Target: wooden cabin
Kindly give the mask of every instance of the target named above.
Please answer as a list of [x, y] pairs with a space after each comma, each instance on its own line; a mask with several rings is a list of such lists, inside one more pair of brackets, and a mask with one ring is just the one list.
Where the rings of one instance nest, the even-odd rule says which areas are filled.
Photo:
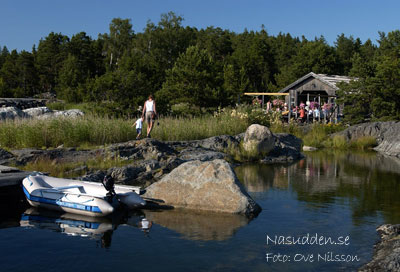
[[339, 89], [336, 85], [340, 82], [348, 83], [355, 78], [344, 76], [332, 75], [320, 74], [316, 74], [311, 72], [297, 80], [279, 91], [279, 93], [290, 93], [290, 96], [286, 96], [285, 102], [292, 106], [298, 106], [302, 103], [306, 103], [308, 101], [312, 102], [313, 101], [318, 102], [321, 106], [325, 103], [329, 103], [335, 106], [335, 118], [342, 113], [343, 107], [336, 106], [337, 90]]
[[307, 101], [318, 101], [318, 97], [322, 99], [321, 101], [326, 102], [333, 103], [335, 98], [337, 97], [336, 91], [338, 90], [337, 83], [342, 82], [349, 83], [353, 78], [345, 76], [332, 75], [320, 74], [316, 74], [311, 72], [294, 82], [279, 91], [281, 93], [288, 93], [293, 90], [292, 105], [299, 105], [301, 101], [304, 103]]

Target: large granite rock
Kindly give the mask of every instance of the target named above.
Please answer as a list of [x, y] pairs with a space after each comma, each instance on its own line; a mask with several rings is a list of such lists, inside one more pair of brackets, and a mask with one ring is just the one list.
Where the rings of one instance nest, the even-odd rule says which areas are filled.
[[267, 163], [288, 163], [293, 162], [300, 159], [304, 157], [301, 152], [302, 144], [302, 140], [293, 135], [284, 133], [275, 134], [275, 143], [274, 147], [260, 162]]
[[366, 123], [352, 126], [343, 131], [340, 132], [333, 135], [340, 135], [345, 137], [348, 141], [354, 140], [361, 137], [368, 136], [376, 138], [378, 146], [374, 148], [375, 150], [386, 154], [391, 156], [395, 156], [400, 158], [400, 122], [396, 121], [391, 121], [389, 122], [378, 122]]
[[396, 225], [391, 225], [387, 224], [381, 226], [376, 229], [380, 235], [381, 239], [382, 240], [375, 245], [374, 255], [372, 261], [368, 263], [359, 269], [360, 272], [375, 272], [384, 271], [391, 272], [400, 271], [400, 224]]
[[261, 208], [247, 193], [238, 180], [231, 166], [224, 160], [217, 159], [217, 160], [202, 162], [197, 160], [184, 163], [179, 166], [159, 181], [146, 188], [145, 197], [162, 200], [164, 204], [176, 207], [182, 207], [191, 209], [224, 212], [235, 214], [244, 214], [248, 216], [256, 215], [260, 212]]
[[266, 155], [274, 148], [275, 144], [275, 138], [271, 131], [267, 127], [257, 124], [253, 124], [247, 128], [244, 138], [243, 147], [247, 152], [255, 152], [261, 155]]
[[25, 117], [25, 113], [21, 110], [15, 107], [2, 107], [4, 108], [0, 108], [0, 120], [12, 120], [17, 118], [21, 118]]
[[46, 107], [37, 107], [35, 108], [31, 108], [23, 110], [23, 111], [27, 117], [29, 117], [34, 118], [42, 115], [47, 114], [52, 112], [53, 111]]

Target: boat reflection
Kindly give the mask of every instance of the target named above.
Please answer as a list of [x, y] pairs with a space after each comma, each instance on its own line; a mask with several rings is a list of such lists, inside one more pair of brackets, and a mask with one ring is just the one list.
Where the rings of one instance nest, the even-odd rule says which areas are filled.
[[97, 238], [107, 231], [113, 230], [113, 223], [107, 218], [93, 218], [91, 217], [68, 213], [59, 213], [32, 208], [28, 208], [21, 216], [20, 225], [22, 227], [27, 227], [47, 229], [73, 236], [90, 237]]
[[148, 235], [152, 224], [144, 217], [144, 213], [140, 211], [136, 211], [129, 213], [119, 212], [121, 213], [113, 213], [112, 217], [91, 217], [69, 213], [63, 213], [30, 207], [21, 216], [19, 226], [23, 227], [45, 229], [65, 234], [71, 236], [76, 236], [83, 237], [100, 241], [101, 247], [107, 248], [111, 247], [112, 235], [119, 225], [128, 225], [143, 230]]

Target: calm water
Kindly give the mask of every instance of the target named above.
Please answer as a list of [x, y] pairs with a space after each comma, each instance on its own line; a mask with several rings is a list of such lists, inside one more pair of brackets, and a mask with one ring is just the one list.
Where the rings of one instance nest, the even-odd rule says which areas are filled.
[[[371, 258], [373, 245], [378, 238], [375, 229], [379, 225], [385, 223], [400, 223], [400, 161], [375, 154], [339, 153], [306, 153], [306, 158], [292, 165], [243, 165], [236, 168], [236, 172], [251, 196], [262, 206], [263, 210], [256, 219], [249, 220], [244, 217], [220, 214], [173, 211], [146, 211], [129, 214], [116, 214], [113, 218], [89, 222], [87, 218], [66, 214], [62, 215], [40, 211], [15, 204], [11, 213], [9, 205], [0, 206], [0, 271], [174, 271], [348, 271], [355, 270]], [[138, 223], [145, 217], [154, 224], [148, 233], [142, 230]], [[300, 238], [305, 244], [288, 245], [280, 243], [279, 237], [287, 239]], [[312, 243], [314, 236], [331, 239], [319, 245]], [[336, 256], [346, 261], [332, 261]], [[338, 243], [331, 246], [330, 241]]]

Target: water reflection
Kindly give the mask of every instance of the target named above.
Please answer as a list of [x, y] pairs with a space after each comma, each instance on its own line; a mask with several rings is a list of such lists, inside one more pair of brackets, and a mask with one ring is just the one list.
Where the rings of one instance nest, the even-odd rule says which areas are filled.
[[108, 248], [111, 246], [113, 232], [117, 229], [119, 225], [128, 225], [141, 230], [147, 235], [149, 234], [152, 223], [146, 219], [144, 213], [140, 211], [122, 212], [116, 212], [110, 217], [91, 217], [68, 213], [62, 213], [48, 210], [29, 207], [22, 214], [20, 218], [10, 217], [3, 218], [4, 221], [0, 224], [0, 228], [20, 227], [45, 229], [65, 234], [71, 236], [77, 236], [95, 240], [99, 242], [101, 247]]
[[320, 151], [306, 153], [306, 158], [290, 166], [272, 165], [241, 165], [235, 169], [239, 178], [249, 192], [265, 192], [271, 189], [286, 189], [297, 193], [297, 199], [305, 202], [311, 207], [315, 208], [339, 201], [348, 201], [355, 221], [367, 216], [375, 216], [377, 212], [381, 213], [387, 222], [398, 223], [400, 219], [400, 199], [398, 195], [400, 188], [400, 159], [386, 156], [371, 152], [336, 152]]
[[244, 216], [222, 213], [203, 212], [179, 209], [173, 210], [166, 210], [158, 212], [152, 211], [145, 211], [146, 218], [155, 223], [182, 234], [184, 238], [192, 240], [200, 240], [204, 241], [215, 240], [219, 241], [226, 240], [232, 237], [238, 229], [248, 224], [250, 220]]

